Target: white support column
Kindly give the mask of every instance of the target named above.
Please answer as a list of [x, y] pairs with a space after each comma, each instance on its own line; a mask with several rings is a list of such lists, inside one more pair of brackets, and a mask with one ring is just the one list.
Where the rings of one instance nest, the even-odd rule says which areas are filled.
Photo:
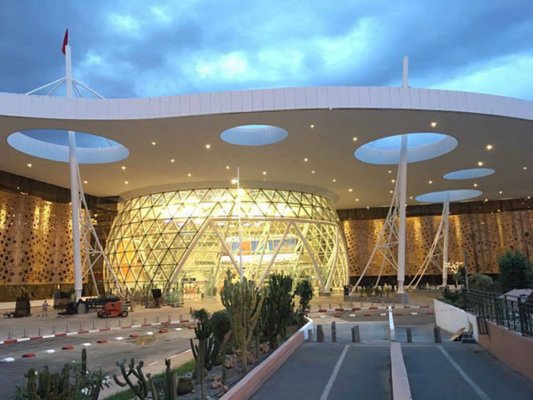
[[402, 135], [401, 144], [399, 168], [400, 183], [399, 190], [399, 221], [398, 244], [398, 257], [397, 264], [398, 262], [397, 277], [398, 285], [397, 294], [404, 294], [405, 267], [406, 239], [406, 202], [407, 180], [407, 151], [408, 139], [407, 135]]
[[404, 56], [403, 59], [402, 79], [402, 87], [407, 88], [409, 87], [408, 80], [408, 68], [409, 60], [408, 56]]
[[244, 277], [243, 261], [242, 246], [242, 240], [241, 217], [241, 205], [242, 205], [241, 201], [240, 180], [240, 170], [237, 166], [237, 197], [236, 202], [237, 206], [238, 226], [238, 230], [239, 252], [239, 268], [240, 280], [243, 281]]
[[[75, 132], [68, 130], [69, 156], [70, 180], [72, 219], [73, 258], [74, 262], [74, 284], [77, 301], [82, 297], [83, 284], [82, 272], [81, 251], [80, 222], [80, 212], [79, 207], [80, 203], [78, 183], [78, 162], [76, 152], [76, 145]], [[65, 68], [66, 72], [65, 81], [67, 98], [73, 97], [72, 63], [71, 60], [71, 49], [70, 45], [66, 45], [65, 58]]]
[[444, 222], [443, 229], [443, 255], [442, 276], [442, 285], [445, 289], [447, 287], [448, 271], [448, 257], [449, 235], [449, 194], [443, 205], [444, 210], [443, 211], [443, 224]]

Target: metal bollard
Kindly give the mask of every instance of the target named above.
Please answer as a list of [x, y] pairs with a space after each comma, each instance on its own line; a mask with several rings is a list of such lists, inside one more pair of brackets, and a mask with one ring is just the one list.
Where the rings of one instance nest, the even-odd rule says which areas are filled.
[[331, 324], [331, 330], [332, 342], [336, 342], [336, 323], [334, 320]]
[[105, 329], [108, 329], [108, 322], [106, 318], [105, 323]]
[[56, 329], [54, 325], [52, 328], [52, 334], [56, 334]]
[[329, 303], [329, 307], [328, 310], [332, 310], [332, 305], [333, 304]]
[[92, 329], [95, 330], [95, 321], [93, 321], [92, 325]]
[[168, 315], [168, 323], [172, 322], [171, 321], [171, 317], [172, 316]]
[[146, 324], [147, 323], [147, 319], [145, 316], [144, 321], [143, 323]]
[[12, 339], [12, 333], [10, 330], [8, 333], [8, 339]]
[[322, 343], [324, 342], [324, 335], [323, 326], [320, 324], [318, 324], [317, 327], [317, 342]]
[[307, 340], [308, 342], [312, 342], [313, 340], [313, 331], [312, 329], [308, 329], [308, 336]]
[[82, 331], [82, 324], [80, 321], [79, 327], [79, 331]]
[[38, 335], [36, 336], [41, 336], [41, 329], [39, 326], [38, 331]]
[[360, 334], [359, 327], [360, 326], [356, 325], [351, 328], [352, 338], [352, 342], [357, 343], [361, 342], [360, 341]]
[[406, 331], [407, 343], [412, 343], [412, 333], [411, 328], [406, 328]]
[[70, 332], [70, 328], [68, 323], [67, 322], [66, 331], [67, 333]]
[[119, 327], [122, 327], [122, 319], [119, 319], [118, 322]]
[[437, 326], [435, 326], [434, 329], [434, 335], [435, 343], [441, 343], [442, 341], [440, 328]]
[[26, 328], [24, 328], [23, 335], [24, 338], [27, 337], [26, 332]]

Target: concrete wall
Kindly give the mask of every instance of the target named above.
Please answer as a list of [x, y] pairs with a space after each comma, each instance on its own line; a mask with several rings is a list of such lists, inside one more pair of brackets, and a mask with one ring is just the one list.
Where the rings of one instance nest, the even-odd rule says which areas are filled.
[[533, 338], [524, 337], [516, 332], [507, 330], [506, 328], [487, 321], [489, 335], [480, 335], [478, 340], [479, 344], [512, 368], [532, 380], [533, 380]]
[[471, 324], [473, 331], [473, 337], [477, 342], [479, 337], [476, 316], [468, 313], [461, 309], [438, 300], [434, 299], [434, 307], [436, 323], [440, 328], [452, 333], [457, 332], [461, 327], [468, 331], [469, 323]]

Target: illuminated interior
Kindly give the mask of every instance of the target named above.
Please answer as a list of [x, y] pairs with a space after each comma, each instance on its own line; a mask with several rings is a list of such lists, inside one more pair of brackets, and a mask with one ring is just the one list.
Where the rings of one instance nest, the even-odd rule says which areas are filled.
[[[260, 284], [274, 271], [291, 275], [296, 280], [310, 278], [315, 288], [324, 291], [340, 288], [348, 282], [346, 247], [338, 216], [330, 200], [320, 195], [281, 190], [232, 188], [228, 189], [194, 189], [152, 194], [127, 200], [122, 203], [106, 244], [106, 251], [113, 269], [122, 285], [133, 295], [145, 295], [154, 287], [168, 294], [177, 291], [214, 295], [219, 292], [227, 269], [237, 275], [242, 274]], [[110, 288], [112, 286], [110, 277], [106, 277]]]

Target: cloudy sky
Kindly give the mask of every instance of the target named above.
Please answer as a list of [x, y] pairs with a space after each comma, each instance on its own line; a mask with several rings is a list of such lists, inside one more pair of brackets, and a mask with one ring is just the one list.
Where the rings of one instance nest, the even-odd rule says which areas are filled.
[[106, 0], [67, 1], [49, 0], [2, 0], [0, 6], [0, 91], [25, 92], [62, 76], [64, 60], [60, 50], [65, 28], [69, 28], [76, 77], [108, 97], [141, 97], [215, 91], [311, 85], [400, 85], [402, 56], [410, 55], [410, 86], [481, 92], [533, 100], [533, 0], [319, 0], [246, 0], [177, 0], [173, 1], [137, 0], [112, 1]]

